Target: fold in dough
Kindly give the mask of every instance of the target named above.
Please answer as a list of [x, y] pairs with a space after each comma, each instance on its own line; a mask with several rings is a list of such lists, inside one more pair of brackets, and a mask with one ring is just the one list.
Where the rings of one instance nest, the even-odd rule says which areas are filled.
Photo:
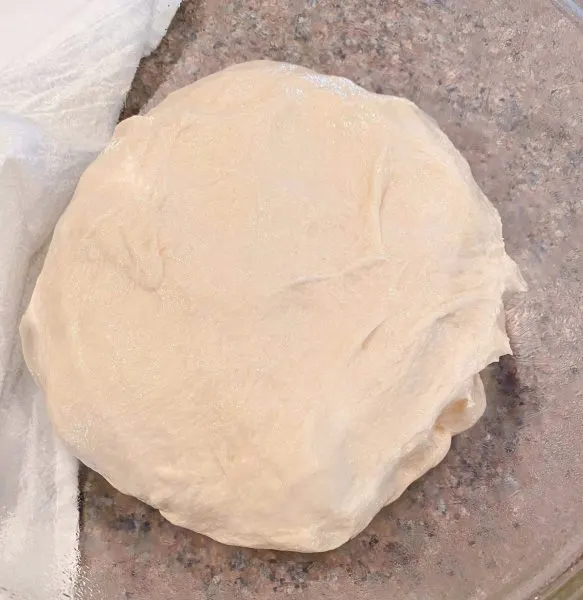
[[516, 266], [505, 253], [499, 215], [474, 182], [468, 165], [433, 121], [407, 100], [370, 93], [350, 82], [286, 64], [255, 62], [232, 67], [173, 93], [149, 114], [121, 122], [108, 148], [85, 173], [57, 229], [21, 329], [26, 362], [44, 390], [54, 427], [76, 456], [122, 490], [156, 507], [171, 521], [229, 544], [317, 552], [338, 546], [363, 529], [378, 510], [444, 457], [452, 435], [471, 426], [482, 414], [486, 397], [478, 372], [510, 349], [504, 328], [503, 293], [525, 287]]

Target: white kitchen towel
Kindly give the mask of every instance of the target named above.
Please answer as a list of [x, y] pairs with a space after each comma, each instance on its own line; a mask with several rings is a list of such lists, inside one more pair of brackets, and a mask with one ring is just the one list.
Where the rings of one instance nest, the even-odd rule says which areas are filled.
[[29, 298], [44, 255], [44, 249], [57, 220], [70, 199], [81, 173], [108, 142], [141, 57], [151, 51], [160, 41], [181, 0], [0, 0], [0, 600], [52, 600], [74, 597], [78, 562], [77, 463], [53, 435], [41, 393], [35, 386], [22, 360], [17, 325]]

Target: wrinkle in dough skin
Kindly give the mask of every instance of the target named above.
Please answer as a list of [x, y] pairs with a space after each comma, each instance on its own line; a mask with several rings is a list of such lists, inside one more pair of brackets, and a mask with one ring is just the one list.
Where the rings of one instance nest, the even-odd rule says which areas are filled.
[[232, 545], [319, 552], [336, 547], [360, 532], [384, 505], [396, 499], [409, 484], [443, 459], [453, 435], [471, 426], [482, 414], [486, 400], [478, 372], [510, 349], [504, 326], [502, 296], [525, 288], [518, 269], [505, 252], [499, 216], [472, 179], [468, 165], [433, 121], [407, 100], [370, 93], [350, 82], [291, 65], [261, 61], [234, 66], [175, 92], [147, 115], [121, 122], [108, 149], [88, 168], [57, 228], [20, 331], [27, 363], [45, 392], [52, 424], [73, 453], [121, 490], [155, 506], [171, 521]]

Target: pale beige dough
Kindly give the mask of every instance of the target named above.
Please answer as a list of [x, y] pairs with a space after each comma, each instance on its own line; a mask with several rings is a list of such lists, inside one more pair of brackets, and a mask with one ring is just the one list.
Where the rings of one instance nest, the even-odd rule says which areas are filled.
[[27, 363], [45, 392], [53, 425], [74, 454], [120, 489], [156, 507], [171, 521], [230, 544], [318, 552], [338, 546], [362, 530], [382, 506], [396, 499], [407, 486], [445, 457], [452, 435], [472, 425], [484, 411], [485, 397], [478, 371], [510, 350], [504, 327], [503, 294], [524, 287], [517, 267], [505, 253], [499, 215], [474, 182], [467, 163], [433, 121], [407, 100], [370, 93], [350, 82], [286, 64], [255, 62], [232, 67], [174, 93], [148, 114], [121, 122], [109, 147], [84, 174], [72, 202], [59, 223], [20, 332]]

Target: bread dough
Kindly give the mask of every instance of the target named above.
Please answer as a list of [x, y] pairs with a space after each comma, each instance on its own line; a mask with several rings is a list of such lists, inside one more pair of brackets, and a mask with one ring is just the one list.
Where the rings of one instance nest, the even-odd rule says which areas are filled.
[[20, 331], [27, 363], [45, 393], [53, 425], [74, 454], [124, 492], [151, 504], [172, 522], [233, 545], [319, 552], [338, 546], [362, 530], [382, 506], [396, 499], [410, 483], [443, 459], [453, 435], [471, 426], [483, 412], [485, 399], [479, 371], [510, 349], [504, 326], [503, 293], [524, 287], [517, 267], [505, 253], [499, 215], [474, 182], [468, 165], [435, 123], [408, 100], [369, 93], [346, 79], [323, 76], [297, 66], [261, 61], [234, 66], [173, 93], [152, 112], [122, 121], [108, 147], [85, 173], [58, 227]]

